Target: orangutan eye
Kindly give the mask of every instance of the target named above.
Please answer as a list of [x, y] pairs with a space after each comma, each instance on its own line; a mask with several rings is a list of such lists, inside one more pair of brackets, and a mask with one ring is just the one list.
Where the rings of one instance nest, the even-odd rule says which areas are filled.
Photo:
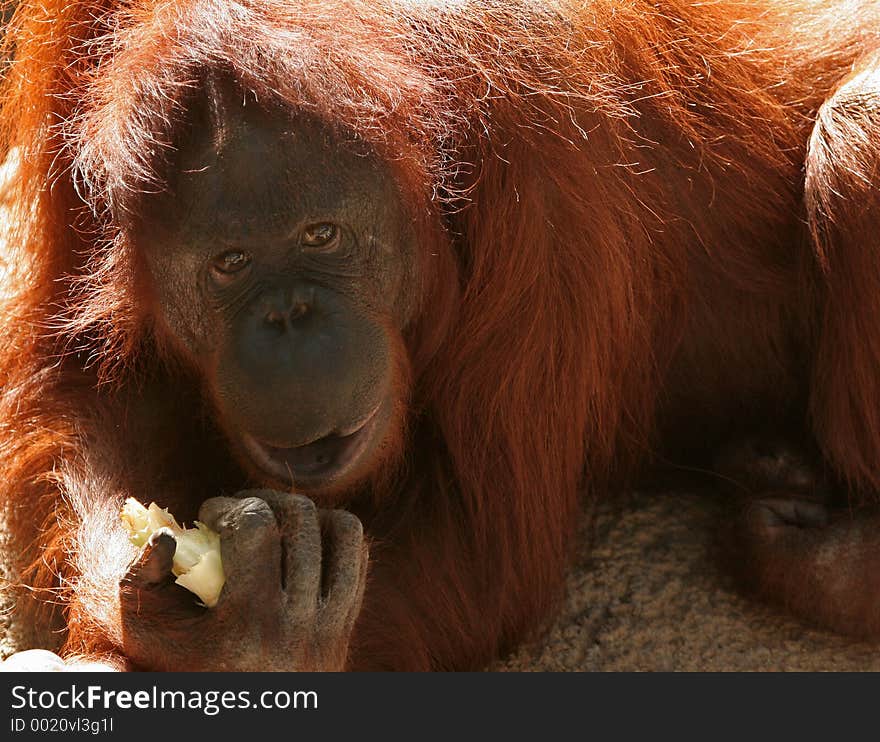
[[301, 242], [304, 247], [312, 249], [332, 249], [336, 245], [339, 235], [339, 230], [336, 224], [326, 222], [309, 225], [302, 233]]
[[210, 266], [213, 277], [218, 281], [222, 283], [231, 281], [244, 271], [251, 264], [251, 256], [244, 252], [235, 250], [231, 250], [220, 254], [211, 259]]

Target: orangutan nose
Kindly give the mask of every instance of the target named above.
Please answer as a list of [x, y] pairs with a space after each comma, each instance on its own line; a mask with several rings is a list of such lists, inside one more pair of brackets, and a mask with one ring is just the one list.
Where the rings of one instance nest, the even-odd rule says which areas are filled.
[[314, 286], [295, 291], [290, 295], [282, 297], [273, 297], [264, 317], [264, 324], [278, 331], [283, 332], [290, 328], [296, 323], [305, 319], [312, 313], [315, 305], [315, 293]]

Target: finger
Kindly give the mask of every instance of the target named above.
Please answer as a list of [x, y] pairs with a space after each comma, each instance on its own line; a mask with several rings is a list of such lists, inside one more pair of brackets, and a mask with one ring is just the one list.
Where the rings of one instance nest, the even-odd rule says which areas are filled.
[[237, 498], [213, 498], [205, 501], [200, 509], [199, 520], [220, 534], [221, 556], [225, 577], [225, 582], [217, 607], [222, 608], [224, 601], [238, 603], [257, 600], [279, 593], [281, 589], [281, 539], [276, 519], [269, 505], [263, 500], [256, 497]]
[[823, 504], [793, 497], [770, 497], [755, 501], [751, 505], [748, 513], [748, 517], [751, 523], [770, 530], [790, 527], [803, 528], [820, 528], [828, 525], [830, 518], [829, 510]]
[[282, 576], [288, 610], [292, 620], [313, 616], [317, 609], [320, 596], [322, 555], [321, 544], [321, 531], [317, 508], [311, 499], [304, 496], [267, 490], [260, 490], [255, 493], [270, 504], [279, 523], [283, 547]]
[[225, 516], [227, 511], [239, 504], [240, 498], [224, 497], [215, 497], [204, 501], [200, 507], [197, 519], [213, 530], [219, 532], [220, 528], [219, 523], [220, 519]]
[[339, 510], [321, 511], [321, 524], [324, 537], [324, 603], [322, 611], [323, 625], [327, 630], [336, 632], [350, 630], [360, 610], [366, 579], [368, 560], [368, 547], [360, 520], [350, 512]]
[[168, 581], [172, 578], [172, 571], [173, 558], [177, 545], [171, 529], [162, 528], [152, 533], [142, 551], [129, 568], [126, 577], [127, 582], [136, 587], [149, 587], [158, 585]]

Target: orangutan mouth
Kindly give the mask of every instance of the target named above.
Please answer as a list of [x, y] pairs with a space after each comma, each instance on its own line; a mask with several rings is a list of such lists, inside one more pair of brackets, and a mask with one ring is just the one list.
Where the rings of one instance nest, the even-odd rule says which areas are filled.
[[379, 404], [367, 417], [354, 424], [302, 445], [286, 446], [262, 441], [248, 434], [243, 435], [243, 443], [251, 459], [259, 469], [274, 478], [292, 485], [297, 489], [311, 489], [323, 486], [344, 478], [353, 470], [368, 451], [373, 448], [380, 426], [383, 405]]

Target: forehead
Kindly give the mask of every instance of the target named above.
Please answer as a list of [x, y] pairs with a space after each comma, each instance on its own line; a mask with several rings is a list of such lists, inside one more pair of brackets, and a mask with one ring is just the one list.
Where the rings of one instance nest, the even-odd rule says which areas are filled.
[[170, 200], [165, 215], [196, 230], [210, 225], [212, 232], [234, 239], [246, 239], [250, 234], [283, 238], [305, 220], [339, 217], [355, 218], [376, 217], [396, 202], [394, 185], [386, 167], [371, 152], [311, 116], [260, 107], [252, 104], [226, 108], [219, 116], [196, 117], [181, 145], [174, 175], [169, 180]]

